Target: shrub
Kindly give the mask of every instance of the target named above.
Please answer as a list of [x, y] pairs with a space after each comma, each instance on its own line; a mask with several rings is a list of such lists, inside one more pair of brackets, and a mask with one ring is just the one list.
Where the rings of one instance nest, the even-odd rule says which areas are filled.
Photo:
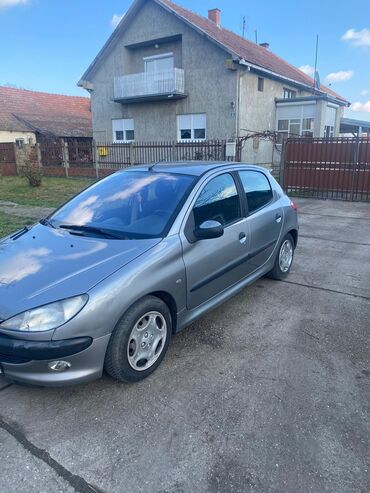
[[20, 175], [28, 179], [29, 185], [32, 187], [38, 187], [41, 185], [42, 181], [43, 174], [41, 168], [37, 166], [33, 166], [29, 163], [27, 163], [21, 168], [20, 173]]

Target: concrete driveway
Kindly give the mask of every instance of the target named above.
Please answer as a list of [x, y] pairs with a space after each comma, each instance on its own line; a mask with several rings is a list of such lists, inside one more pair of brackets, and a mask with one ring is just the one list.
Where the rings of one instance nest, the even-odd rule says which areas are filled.
[[95, 491], [129, 493], [246, 492], [370, 492], [370, 350], [370, 204], [347, 203], [330, 201], [299, 200], [301, 235], [292, 273], [285, 283], [262, 279], [176, 337], [162, 365], [152, 377], [137, 385], [123, 385], [106, 377], [88, 385], [57, 390], [22, 387], [0, 380], [1, 492], [93, 492]]

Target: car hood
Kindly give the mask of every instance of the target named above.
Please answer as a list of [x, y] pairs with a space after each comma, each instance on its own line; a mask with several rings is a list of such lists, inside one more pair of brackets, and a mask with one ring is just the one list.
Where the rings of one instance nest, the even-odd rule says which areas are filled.
[[9, 237], [0, 243], [0, 321], [8, 318], [24, 310], [61, 299], [85, 293], [99, 282], [159, 243], [162, 239], [126, 240], [118, 240], [95, 237], [76, 236], [65, 230], [52, 228], [39, 224], [13, 238]]

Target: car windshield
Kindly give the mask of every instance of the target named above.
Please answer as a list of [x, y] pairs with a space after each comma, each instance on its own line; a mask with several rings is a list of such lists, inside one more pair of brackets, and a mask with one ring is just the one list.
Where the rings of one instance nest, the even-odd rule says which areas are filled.
[[177, 207], [185, 197], [194, 180], [194, 176], [152, 171], [130, 171], [117, 173], [97, 183], [74, 198], [49, 217], [49, 224], [57, 228], [63, 228], [71, 231], [75, 234], [96, 235], [103, 235], [107, 237], [127, 239], [136, 238], [151, 238], [162, 237], [174, 219], [174, 215]]

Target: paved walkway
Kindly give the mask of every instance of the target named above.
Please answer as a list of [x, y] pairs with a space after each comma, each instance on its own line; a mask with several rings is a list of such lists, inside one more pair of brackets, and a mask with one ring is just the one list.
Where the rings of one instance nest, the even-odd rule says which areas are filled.
[[0, 200], [0, 211], [7, 214], [21, 217], [25, 217], [36, 220], [40, 219], [49, 215], [54, 209], [52, 208], [40, 207], [36, 206], [20, 205], [16, 203], [8, 201], [4, 201]]

